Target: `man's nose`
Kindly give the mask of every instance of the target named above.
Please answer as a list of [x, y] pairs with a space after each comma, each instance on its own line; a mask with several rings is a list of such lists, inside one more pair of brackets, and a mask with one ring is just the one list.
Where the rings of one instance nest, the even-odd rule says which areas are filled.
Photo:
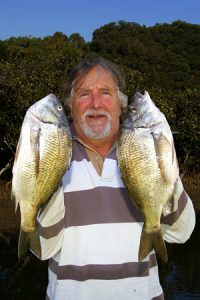
[[101, 107], [101, 99], [99, 94], [95, 92], [93, 92], [92, 95], [92, 100], [91, 98], [92, 102], [92, 106], [95, 108]]

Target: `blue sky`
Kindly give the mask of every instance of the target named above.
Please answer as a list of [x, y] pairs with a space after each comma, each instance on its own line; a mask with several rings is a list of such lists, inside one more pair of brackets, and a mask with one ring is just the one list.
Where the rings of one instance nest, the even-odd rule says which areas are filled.
[[0, 5], [0, 40], [4, 40], [12, 36], [16, 37], [23, 36], [44, 37], [53, 34], [58, 31], [62, 32], [68, 36], [73, 33], [78, 33], [87, 41], [91, 41], [93, 32], [102, 26], [111, 22], [122, 20], [129, 22], [136, 22], [141, 25], [152, 26], [158, 23], [172, 23], [173, 21], [180, 20], [195, 24], [200, 24], [200, 0], [97, 0], [99, 1], [91, 0], [13, 0], [1, 0]]

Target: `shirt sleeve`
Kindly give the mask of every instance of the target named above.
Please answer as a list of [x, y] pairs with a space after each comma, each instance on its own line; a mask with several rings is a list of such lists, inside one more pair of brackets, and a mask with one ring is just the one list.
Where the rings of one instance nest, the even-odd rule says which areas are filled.
[[44, 260], [52, 257], [61, 249], [64, 231], [64, 221], [65, 211], [64, 198], [63, 189], [61, 185], [56, 192], [55, 192], [50, 200], [44, 208], [38, 213], [37, 220], [39, 234], [40, 238], [41, 248], [41, 255], [40, 259]]
[[170, 243], [183, 243], [187, 241], [190, 237], [194, 229], [196, 220], [194, 208], [191, 200], [186, 192], [180, 179], [175, 184], [172, 200], [173, 204], [173, 211], [168, 215], [162, 216], [161, 221], [161, 225], [163, 232], [163, 236], [166, 241]]

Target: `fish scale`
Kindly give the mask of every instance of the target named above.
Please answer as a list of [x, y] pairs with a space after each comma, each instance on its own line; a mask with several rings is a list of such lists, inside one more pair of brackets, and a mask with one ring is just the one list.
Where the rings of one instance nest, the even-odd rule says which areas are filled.
[[[27, 232], [34, 231], [35, 229], [35, 219], [38, 211], [41, 206], [45, 204], [45, 203], [49, 197], [53, 192], [55, 187], [58, 186], [60, 178], [54, 171], [55, 166], [55, 162], [59, 160], [61, 165], [60, 174], [63, 174], [65, 170], [66, 153], [70, 145], [68, 145], [66, 139], [64, 138], [62, 129], [60, 129], [53, 131], [54, 127], [49, 131], [47, 127], [46, 132], [43, 131], [42, 134], [46, 138], [42, 140], [44, 145], [41, 145], [41, 160], [38, 176], [35, 173], [35, 165], [34, 161], [30, 161], [27, 165], [26, 169], [23, 172], [22, 178], [17, 178], [22, 182], [24, 182], [24, 184], [20, 186], [22, 190], [19, 193], [23, 198], [28, 200], [21, 202], [20, 208], [22, 218], [22, 229]], [[32, 180], [35, 181], [30, 181], [29, 175], [32, 174]], [[31, 156], [27, 157], [27, 161], [31, 159]], [[62, 151], [58, 151], [58, 150], [61, 146]], [[42, 195], [42, 198], [38, 197], [38, 195]], [[30, 217], [25, 217], [28, 215]], [[42, 159], [47, 158], [49, 159]]]

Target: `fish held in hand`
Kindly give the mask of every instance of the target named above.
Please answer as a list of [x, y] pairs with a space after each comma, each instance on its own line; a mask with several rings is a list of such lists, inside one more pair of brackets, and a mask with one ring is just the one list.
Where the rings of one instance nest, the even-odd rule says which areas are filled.
[[39, 257], [41, 256], [41, 249], [39, 237], [36, 224], [36, 218], [39, 211], [50, 198], [58, 187], [65, 171], [69, 166], [71, 157], [72, 147], [72, 142], [68, 122], [63, 108], [57, 97], [52, 94], [50, 94], [35, 103], [28, 109], [24, 118], [16, 151], [15, 159], [13, 167], [12, 188], [12, 197], [16, 201], [16, 207], [19, 203], [20, 208], [21, 224], [18, 247], [18, 254], [19, 258], [23, 258], [29, 248]]
[[168, 123], [164, 115], [155, 105], [146, 91], [144, 95], [137, 92], [135, 95], [134, 100], [130, 103], [128, 112], [126, 118], [122, 124], [121, 133], [118, 140], [117, 151], [117, 158], [123, 182], [127, 188], [131, 198], [141, 211], [144, 218], [144, 223], [141, 236], [138, 260], [140, 261], [144, 258], [154, 249], [157, 254], [166, 262], [168, 257], [165, 243], [162, 236], [160, 221], [162, 213], [165, 215], [171, 212], [170, 205], [175, 183], [179, 174], [178, 167], [172, 134]]

